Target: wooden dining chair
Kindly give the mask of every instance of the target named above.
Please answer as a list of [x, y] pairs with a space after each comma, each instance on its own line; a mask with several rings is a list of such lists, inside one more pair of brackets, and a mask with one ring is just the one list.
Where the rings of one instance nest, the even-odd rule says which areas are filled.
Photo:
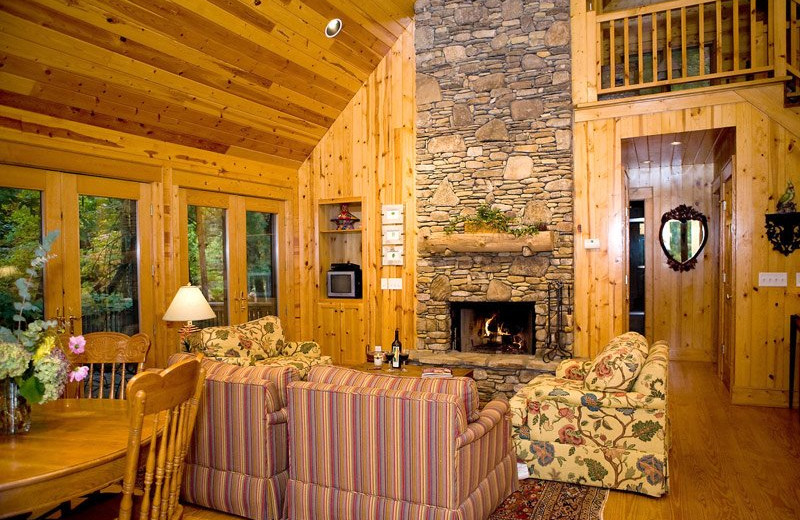
[[[140, 512], [137, 516], [140, 520], [150, 519], [176, 520], [182, 517], [182, 507], [178, 501], [180, 492], [185, 460], [195, 424], [199, 402], [205, 383], [205, 372], [197, 357], [171, 366], [160, 373], [144, 372], [137, 374], [127, 385], [129, 408], [129, 438], [119, 515], [119, 520], [129, 520], [135, 508]], [[143, 489], [137, 491], [136, 504], [134, 509], [134, 495], [140, 459], [142, 425], [145, 420], [152, 420], [154, 434], [146, 450], [143, 481]]]
[[83, 383], [69, 384], [65, 397], [125, 399], [126, 395], [125, 388], [128, 380], [144, 369], [144, 365], [150, 346], [150, 338], [141, 332], [132, 336], [116, 332], [95, 332], [83, 335], [86, 343], [83, 354], [73, 354], [67, 348], [65, 353], [72, 365], [89, 365], [89, 374]]
[[[88, 497], [74, 507], [61, 514], [60, 520], [107, 520], [111, 518], [122, 520], [180, 520], [183, 512], [179, 499], [188, 446], [193, 434], [199, 404], [205, 384], [205, 372], [200, 363], [201, 355], [185, 360], [159, 372], [145, 371], [134, 376], [127, 385], [129, 428], [126, 459], [121, 491], [118, 485]], [[146, 421], [151, 421], [153, 436], [143, 444], [142, 433]]]

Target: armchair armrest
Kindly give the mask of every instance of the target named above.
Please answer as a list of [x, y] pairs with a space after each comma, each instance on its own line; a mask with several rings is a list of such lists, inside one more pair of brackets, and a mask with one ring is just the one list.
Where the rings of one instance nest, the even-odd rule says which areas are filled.
[[560, 362], [555, 372], [555, 376], [559, 378], [574, 380], [583, 381], [588, 373], [589, 368], [592, 363], [592, 360], [576, 359], [568, 359]]
[[635, 392], [624, 392], [618, 391], [608, 392], [586, 389], [583, 385], [572, 380], [555, 377], [539, 377], [533, 387], [533, 392], [529, 393], [528, 399], [542, 401], [548, 400], [572, 406], [583, 406], [591, 410], [596, 410], [602, 408], [627, 409], [666, 410], [666, 399]]
[[456, 439], [456, 449], [457, 449], [479, 440], [488, 432], [501, 423], [508, 414], [509, 410], [509, 405], [507, 401], [501, 400], [496, 400], [487, 404], [479, 413], [479, 417], [476, 421], [469, 423], [465, 431], [460, 434]]
[[283, 356], [289, 356], [300, 353], [300, 354], [304, 354], [310, 357], [321, 357], [321, 349], [317, 343], [313, 341], [301, 341], [299, 342], [285, 342], [283, 349], [280, 354]]

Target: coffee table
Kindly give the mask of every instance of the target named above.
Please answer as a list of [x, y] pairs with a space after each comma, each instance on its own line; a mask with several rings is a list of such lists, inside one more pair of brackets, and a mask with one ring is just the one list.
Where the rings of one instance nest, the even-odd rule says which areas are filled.
[[[405, 377], [421, 377], [422, 373], [422, 369], [433, 367], [430, 365], [403, 365], [401, 369], [392, 369], [389, 363], [384, 362], [380, 367], [376, 367], [373, 363], [364, 363], [356, 365], [349, 365], [345, 367], [369, 373], [377, 373]], [[451, 368], [452, 375], [458, 377], [473, 377], [473, 369], [465, 368]]]

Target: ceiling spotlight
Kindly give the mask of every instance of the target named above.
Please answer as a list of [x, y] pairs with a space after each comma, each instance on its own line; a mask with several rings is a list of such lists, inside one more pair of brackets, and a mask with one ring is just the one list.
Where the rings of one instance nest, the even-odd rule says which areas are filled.
[[325, 34], [328, 38], [332, 38], [338, 35], [342, 28], [342, 21], [338, 18], [334, 18], [328, 22], [324, 30]]
[[644, 160], [646, 161], [642, 161], [642, 164], [648, 165], [652, 164], [652, 161], [650, 160]]
[[682, 142], [680, 141], [674, 141], [670, 143], [673, 146], [677, 146], [682, 144]]

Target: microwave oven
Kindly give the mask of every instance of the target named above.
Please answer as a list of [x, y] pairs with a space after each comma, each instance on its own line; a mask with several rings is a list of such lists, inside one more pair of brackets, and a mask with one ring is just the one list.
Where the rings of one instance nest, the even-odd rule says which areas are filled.
[[327, 274], [327, 294], [328, 298], [362, 298], [362, 271], [358, 264], [347, 263], [333, 264]]

